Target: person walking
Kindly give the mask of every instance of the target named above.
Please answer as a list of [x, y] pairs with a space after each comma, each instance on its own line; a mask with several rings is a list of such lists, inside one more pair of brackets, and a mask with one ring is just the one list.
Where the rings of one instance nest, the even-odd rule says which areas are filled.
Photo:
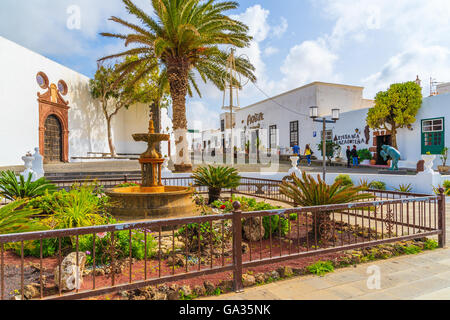
[[358, 167], [359, 165], [357, 149], [356, 145], [354, 145], [352, 151], [351, 150], [351, 154], [353, 161], [353, 165], [354, 167]]
[[[300, 147], [296, 144], [292, 147], [294, 155], [301, 157], [300, 156]], [[297, 163], [298, 166], [300, 163], [300, 158]]]
[[311, 166], [311, 163], [312, 151], [309, 144], [307, 144], [305, 148], [305, 155], [307, 159], [308, 165], [309, 166]]
[[351, 168], [351, 161], [352, 159], [351, 150], [350, 146], [347, 146], [346, 154], [347, 160], [347, 168]]

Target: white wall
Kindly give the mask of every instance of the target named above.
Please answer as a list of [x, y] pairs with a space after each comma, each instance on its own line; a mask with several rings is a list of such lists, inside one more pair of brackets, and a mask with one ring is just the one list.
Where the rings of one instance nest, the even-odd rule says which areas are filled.
[[[259, 125], [264, 147], [268, 147], [269, 126], [277, 125], [279, 142], [281, 149], [281, 154], [291, 154], [290, 141], [290, 129], [289, 124], [293, 121], [299, 121], [299, 145], [303, 153], [305, 145], [310, 143], [314, 149], [317, 140], [313, 136], [313, 132], [316, 131], [318, 137], [323, 128], [314, 123], [309, 117], [310, 106], [318, 106], [321, 115], [326, 115], [331, 113], [331, 109], [336, 108], [340, 108], [342, 112], [361, 109], [364, 106], [371, 105], [373, 101], [363, 99], [363, 88], [343, 85], [316, 82], [306, 86], [283, 94], [274, 98], [262, 101], [258, 103], [242, 109], [237, 112], [236, 119], [236, 125], [238, 129], [250, 128]], [[248, 117], [259, 113], [264, 113], [264, 120], [248, 125], [247, 122]]]
[[[37, 92], [43, 93], [47, 90], [42, 90], [36, 82], [36, 74], [41, 71], [48, 76], [49, 82], [57, 84], [58, 80], [64, 80], [68, 86], [68, 94], [62, 98], [69, 101], [69, 161], [72, 157], [87, 156], [87, 152], [109, 152], [105, 120], [98, 102], [92, 99], [89, 92], [89, 78], [10, 41], [0, 36], [0, 68], [2, 75], [0, 82], [0, 166], [19, 165], [23, 164], [21, 157], [39, 145], [39, 105], [37, 99]], [[120, 112], [113, 121], [113, 136], [118, 153], [139, 153], [145, 151], [145, 144], [134, 142], [131, 136], [133, 133], [148, 132], [148, 124], [149, 116], [148, 107], [144, 105], [136, 105]], [[165, 109], [162, 113], [163, 128], [169, 127], [172, 131], [172, 124]], [[168, 154], [167, 142], [163, 147], [163, 153]], [[172, 137], [172, 150], [174, 153], [174, 142]]]

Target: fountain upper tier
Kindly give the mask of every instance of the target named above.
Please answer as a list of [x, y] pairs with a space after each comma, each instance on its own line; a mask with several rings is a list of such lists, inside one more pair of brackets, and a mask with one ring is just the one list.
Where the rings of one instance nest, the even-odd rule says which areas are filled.
[[145, 142], [149, 145], [147, 151], [141, 154], [141, 159], [162, 159], [162, 155], [156, 151], [156, 147], [160, 142], [165, 141], [170, 141], [170, 135], [166, 134], [155, 133], [155, 130], [153, 120], [150, 120], [149, 127], [149, 133], [140, 133], [132, 135], [133, 139], [138, 142]]
[[156, 149], [157, 144], [161, 142], [170, 140], [170, 135], [155, 133], [154, 125], [152, 120], [150, 120], [149, 129], [149, 133], [143, 134], [133, 134], [133, 140], [140, 142], [145, 142], [149, 145], [147, 151], [142, 154], [139, 160], [142, 168], [142, 186], [123, 188], [116, 188], [108, 191], [107, 194], [118, 204], [112, 208], [112, 214], [116, 216], [125, 217], [129, 219], [165, 218], [189, 215], [196, 215], [191, 197], [193, 191], [187, 187], [163, 186], [161, 177], [163, 160], [161, 155]]

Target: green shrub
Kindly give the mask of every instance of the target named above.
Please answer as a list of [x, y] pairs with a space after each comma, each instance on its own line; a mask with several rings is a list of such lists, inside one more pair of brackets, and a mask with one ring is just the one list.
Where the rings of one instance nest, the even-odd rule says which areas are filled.
[[372, 181], [369, 185], [370, 190], [371, 189], [380, 190], [386, 190], [386, 183], [379, 181]]
[[409, 184], [400, 184], [399, 187], [394, 189], [395, 191], [407, 193], [411, 193], [412, 191], [412, 185], [411, 183]]
[[319, 261], [314, 264], [311, 265], [306, 268], [310, 273], [320, 276], [322, 276], [326, 274], [334, 271], [334, 267], [332, 262], [330, 261]]
[[140, 186], [139, 184], [135, 183], [123, 183], [118, 185], [117, 185], [113, 188], [123, 188], [132, 187], [136, 187]]
[[434, 250], [439, 247], [438, 242], [434, 240], [431, 239], [427, 239], [424, 245], [424, 250]]
[[354, 184], [349, 175], [344, 174], [340, 174], [342, 175], [337, 176], [335, 180], [335, 183], [341, 182], [341, 185], [344, 186], [353, 186]]
[[[114, 233], [114, 245], [112, 245], [110, 232], [96, 235], [95, 246], [96, 265], [109, 263], [111, 259], [111, 252], [113, 252], [115, 259], [125, 259], [129, 257], [129, 239], [130, 235], [129, 231], [120, 231]], [[131, 249], [132, 257], [138, 260], [143, 260], [145, 257], [145, 234], [144, 230], [132, 230], [131, 235]], [[86, 253], [86, 262], [89, 266], [93, 264], [93, 239], [94, 235], [90, 234], [79, 237], [79, 251]], [[158, 243], [149, 231], [147, 234], [147, 257], [150, 258], [155, 256]], [[72, 238], [72, 249], [76, 250], [76, 242]]]
[[56, 208], [63, 205], [67, 200], [69, 194], [66, 190], [62, 189], [61, 191], [50, 193], [47, 191], [44, 195], [31, 199], [28, 203], [27, 207], [38, 209], [42, 210], [42, 215], [46, 216], [54, 214]]
[[69, 193], [62, 197], [60, 202], [55, 203], [54, 211], [54, 215], [49, 219], [50, 225], [54, 225], [54, 228], [59, 229], [65, 229], [98, 225], [107, 224], [107, 213], [106, 211], [109, 206], [109, 198], [100, 194], [101, 190], [98, 185], [94, 183], [81, 185], [75, 184], [72, 188]]
[[418, 253], [422, 252], [422, 249], [420, 247], [413, 245], [408, 246], [404, 247], [404, 253], [408, 255], [418, 254]]
[[[210, 244], [209, 240], [211, 239], [213, 245], [219, 244], [222, 240], [222, 233], [212, 228], [210, 222], [207, 222], [199, 224], [197, 223], [188, 224], [182, 227], [177, 231], [176, 236], [181, 238], [181, 239], [185, 244], [189, 252], [194, 252], [199, 250], [199, 239], [200, 241], [200, 247], [203, 248], [208, 247]], [[227, 237], [227, 233], [225, 233], [225, 237]]]
[[367, 149], [361, 149], [357, 151], [358, 155], [358, 157], [361, 162], [365, 160], [372, 160], [373, 158], [372, 153]]
[[[233, 196], [232, 201], [216, 201], [212, 203], [213, 207], [224, 210], [226, 212], [232, 212], [233, 208], [232, 203], [235, 201], [239, 201], [241, 204], [241, 209], [243, 212], [264, 211], [280, 209], [282, 207], [272, 206], [271, 204], [264, 202], [257, 202], [254, 198], [240, 197]], [[272, 235], [280, 235], [280, 226], [281, 228], [281, 235], [284, 236], [289, 233], [289, 223], [288, 218], [281, 217], [281, 221], [279, 215], [270, 216], [263, 217], [263, 225], [265, 229], [265, 237], [266, 239], [270, 237], [270, 230], [272, 230]]]
[[4, 171], [0, 173], [0, 195], [8, 200], [25, 199], [41, 196], [47, 193], [51, 193], [57, 190], [56, 186], [46, 179], [45, 178], [41, 178], [33, 182], [32, 181], [32, 174], [30, 173], [26, 180], [22, 175], [19, 175], [18, 179], [13, 171]]

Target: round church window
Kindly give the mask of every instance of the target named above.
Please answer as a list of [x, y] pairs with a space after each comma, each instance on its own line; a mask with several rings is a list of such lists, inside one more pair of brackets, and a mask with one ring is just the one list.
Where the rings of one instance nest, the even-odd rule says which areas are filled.
[[66, 83], [62, 80], [61, 79], [58, 83], [58, 90], [61, 94], [62, 95], [66, 95], [68, 91], [68, 88]]
[[39, 72], [36, 77], [37, 82], [39, 86], [43, 89], [47, 89], [49, 85], [48, 77], [43, 72]]

